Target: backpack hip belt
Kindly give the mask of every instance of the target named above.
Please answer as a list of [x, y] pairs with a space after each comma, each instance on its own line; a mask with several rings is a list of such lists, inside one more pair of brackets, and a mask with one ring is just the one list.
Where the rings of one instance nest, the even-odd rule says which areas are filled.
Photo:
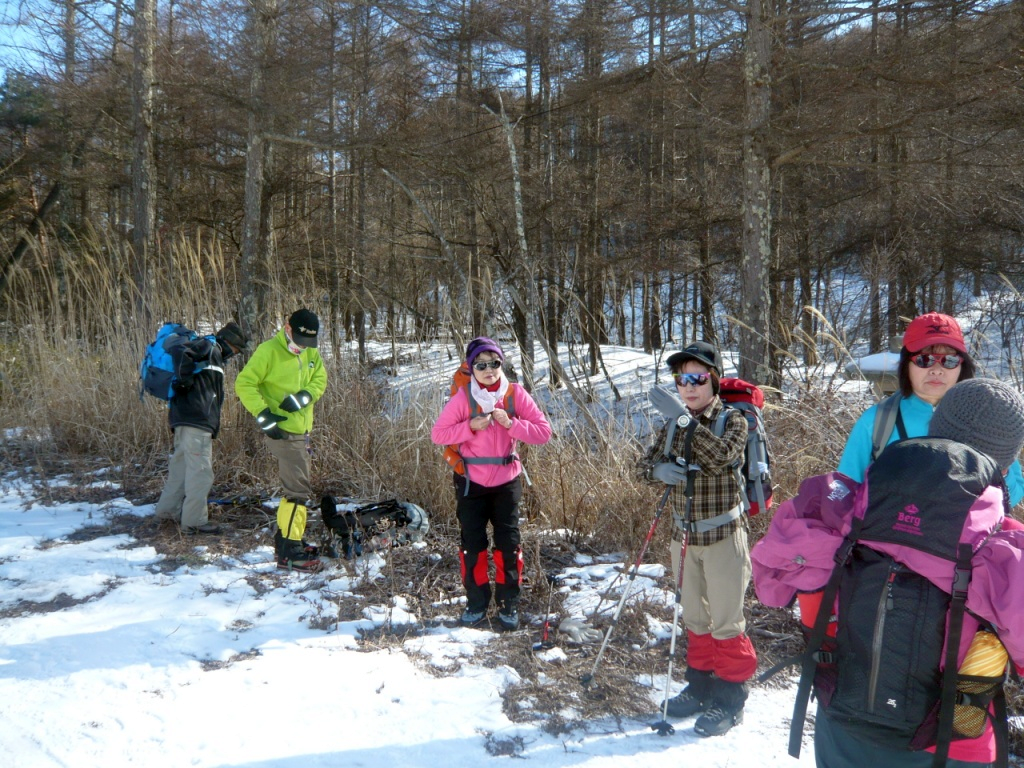
[[703, 533], [711, 531], [739, 519], [744, 514], [744, 506], [740, 504], [725, 512], [708, 519], [686, 523], [681, 520], [676, 520], [677, 524], [686, 531], [692, 533]]
[[493, 465], [506, 466], [511, 464], [520, 458], [514, 450], [511, 454], [505, 457], [461, 457], [464, 464], [471, 465]]

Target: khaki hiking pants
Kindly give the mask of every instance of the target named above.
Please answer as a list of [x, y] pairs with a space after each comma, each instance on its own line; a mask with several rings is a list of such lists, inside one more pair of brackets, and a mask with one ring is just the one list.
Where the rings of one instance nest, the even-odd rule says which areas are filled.
[[214, 478], [212, 463], [212, 434], [205, 430], [188, 426], [179, 426], [174, 429], [174, 449], [169, 462], [168, 478], [156, 506], [157, 518], [169, 519], [179, 523], [183, 529], [202, 525], [208, 522], [208, 497]]
[[[745, 633], [744, 596], [751, 577], [751, 565], [747, 543], [747, 531], [740, 525], [730, 537], [707, 546], [687, 545], [681, 593], [681, 605], [685, 627], [691, 632], [701, 635], [710, 633], [716, 639], [723, 641]], [[674, 531], [670, 547], [672, 563], [671, 583], [674, 588], [677, 579], [681, 543], [676, 537], [680, 535], [678, 531]]]
[[267, 438], [268, 449], [278, 462], [279, 477], [284, 497], [306, 504], [312, 493], [310, 476], [311, 470], [311, 463], [305, 435], [285, 433], [286, 437], [276, 440]]

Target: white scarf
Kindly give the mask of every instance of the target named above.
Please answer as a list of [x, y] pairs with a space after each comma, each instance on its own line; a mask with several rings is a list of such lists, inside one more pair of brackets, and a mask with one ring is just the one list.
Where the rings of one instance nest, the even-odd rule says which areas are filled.
[[493, 412], [497, 404], [502, 401], [509, 388], [509, 383], [503, 371], [500, 371], [500, 384], [497, 390], [493, 392], [487, 390], [480, 386], [476, 378], [472, 378], [470, 384], [470, 393], [473, 399], [477, 404], [481, 412], [487, 414]]

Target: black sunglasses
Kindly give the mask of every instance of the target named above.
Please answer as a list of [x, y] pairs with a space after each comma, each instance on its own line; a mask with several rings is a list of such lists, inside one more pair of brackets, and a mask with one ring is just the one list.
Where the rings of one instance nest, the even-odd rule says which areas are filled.
[[710, 380], [710, 375], [702, 373], [673, 373], [673, 377], [677, 385], [690, 385], [696, 387], [702, 386]]
[[478, 362], [473, 365], [474, 369], [478, 371], [486, 371], [488, 368], [496, 370], [502, 367], [502, 361], [497, 360], [486, 362]]
[[917, 367], [926, 369], [931, 367], [940, 362], [943, 368], [951, 370], [955, 369], [961, 365], [962, 361], [962, 357], [957, 354], [929, 355], [920, 354], [912, 357], [911, 360]]

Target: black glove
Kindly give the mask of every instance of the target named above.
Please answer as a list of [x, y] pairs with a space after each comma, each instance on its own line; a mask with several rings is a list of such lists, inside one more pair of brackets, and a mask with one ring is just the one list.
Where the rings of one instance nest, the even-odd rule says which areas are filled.
[[305, 390], [301, 390], [284, 398], [279, 406], [281, 410], [290, 413], [298, 411], [310, 404], [312, 401], [312, 395]]
[[286, 420], [285, 416], [273, 414], [269, 408], [266, 408], [255, 417], [262, 431], [271, 439], [282, 439], [286, 434], [279, 428], [278, 423]]

